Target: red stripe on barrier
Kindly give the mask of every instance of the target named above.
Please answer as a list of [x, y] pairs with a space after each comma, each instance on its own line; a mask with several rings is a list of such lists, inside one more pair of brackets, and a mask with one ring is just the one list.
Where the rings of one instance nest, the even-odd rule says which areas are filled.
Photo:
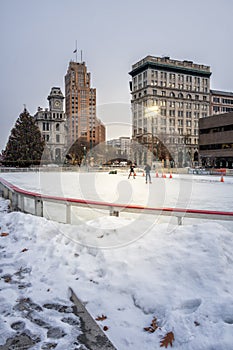
[[210, 210], [190, 209], [176, 208], [160, 208], [148, 207], [137, 205], [128, 205], [113, 203], [104, 202], [100, 202], [92, 200], [87, 200], [71, 198], [51, 196], [51, 195], [40, 194], [35, 192], [24, 190], [10, 183], [4, 179], [0, 177], [0, 182], [1, 182], [11, 189], [18, 193], [30, 196], [37, 197], [44, 199], [48, 199], [66, 202], [84, 204], [111, 207], [125, 209], [123, 208], [131, 209], [148, 211], [161, 212], [187, 213], [194, 214], [212, 215], [229, 216], [233, 216], [233, 212], [220, 211]]

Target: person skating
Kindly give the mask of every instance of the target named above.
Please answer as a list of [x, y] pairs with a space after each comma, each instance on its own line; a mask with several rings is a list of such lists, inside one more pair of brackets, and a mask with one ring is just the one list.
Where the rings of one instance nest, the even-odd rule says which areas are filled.
[[135, 180], [135, 166], [136, 165], [132, 164], [130, 166], [130, 171], [128, 176], [128, 180], [129, 179], [131, 175], [132, 175]]
[[149, 164], [146, 164], [145, 169], [144, 169], [146, 173], [146, 185], [149, 179], [150, 184], [151, 182], [152, 184], [151, 179], [151, 175], [150, 174], [151, 168]]

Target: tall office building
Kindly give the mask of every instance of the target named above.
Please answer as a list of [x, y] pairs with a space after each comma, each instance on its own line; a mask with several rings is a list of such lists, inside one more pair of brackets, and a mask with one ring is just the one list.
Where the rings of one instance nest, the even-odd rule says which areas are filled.
[[[146, 144], [153, 143], [151, 150], [153, 154], [163, 158], [172, 159], [181, 166], [188, 165], [198, 159], [198, 124], [199, 118], [208, 116], [210, 108], [210, 78], [211, 74], [209, 66], [194, 63], [191, 61], [181, 61], [163, 57], [147, 56], [133, 65], [130, 74], [133, 80], [130, 82], [132, 98], [131, 100], [132, 108], [132, 123], [133, 125], [132, 136], [135, 141]], [[148, 160], [142, 155], [137, 155], [137, 162], [142, 163]], [[159, 155], [158, 149], [158, 145], [163, 144], [166, 151]]]
[[104, 126], [96, 117], [96, 89], [91, 87], [91, 74], [87, 70], [85, 62], [76, 62], [70, 61], [67, 72], [65, 76], [65, 101], [67, 122], [68, 134], [68, 145], [71, 145], [77, 141], [83, 141], [91, 148], [97, 144], [105, 141], [105, 132], [103, 132]]

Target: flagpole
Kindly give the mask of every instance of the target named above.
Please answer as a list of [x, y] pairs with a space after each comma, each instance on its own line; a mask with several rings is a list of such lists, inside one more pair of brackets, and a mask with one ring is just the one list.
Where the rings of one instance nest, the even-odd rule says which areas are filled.
[[81, 64], [82, 62], [82, 49], [81, 51]]
[[75, 49], [76, 55], [76, 64], [77, 62], [77, 39], [76, 41]]

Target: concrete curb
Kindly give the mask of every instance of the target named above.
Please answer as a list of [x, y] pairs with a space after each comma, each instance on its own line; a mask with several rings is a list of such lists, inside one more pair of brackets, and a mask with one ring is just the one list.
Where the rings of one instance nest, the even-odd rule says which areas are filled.
[[86, 309], [83, 304], [78, 298], [74, 292], [70, 287], [69, 290], [71, 294], [70, 300], [75, 304], [74, 310], [74, 314], [79, 317], [81, 325], [81, 329], [82, 333], [78, 338], [79, 342], [84, 345], [90, 350], [117, 350], [110, 341], [105, 334], [92, 317]]

